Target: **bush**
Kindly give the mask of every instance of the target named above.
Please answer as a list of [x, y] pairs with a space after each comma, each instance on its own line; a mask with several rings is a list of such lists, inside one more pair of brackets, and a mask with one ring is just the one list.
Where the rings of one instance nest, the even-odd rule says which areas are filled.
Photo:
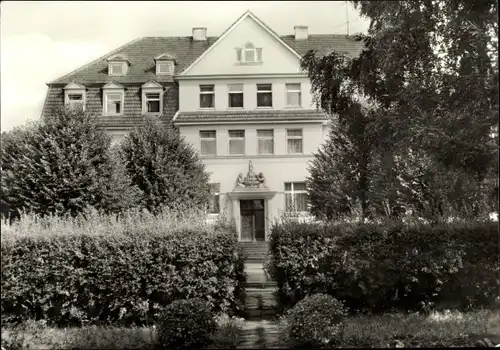
[[140, 201], [142, 206], [150, 211], [156, 211], [159, 207], [164, 206], [173, 209], [177, 209], [181, 206], [187, 206], [191, 208], [205, 208], [211, 195], [208, 183], [209, 175], [194, 149], [190, 146], [173, 126], [165, 126], [161, 122], [147, 119], [144, 124], [130, 132], [122, 143], [121, 147], [126, 163], [127, 173], [140, 191]]
[[160, 321], [158, 328], [158, 344], [164, 348], [176, 348], [199, 347], [208, 345], [217, 328], [217, 324], [212, 315], [210, 306], [205, 302], [200, 299], [190, 299], [186, 300], [178, 300], [167, 306]]
[[86, 206], [91, 206], [111, 212], [116, 212], [135, 205], [137, 200], [136, 192], [120, 161], [110, 149], [110, 139], [104, 130], [100, 129], [96, 116], [86, 113], [81, 110], [60, 109], [38, 122], [15, 129], [2, 135], [1, 152], [2, 175], [1, 180], [1, 196], [8, 206], [11, 215], [15, 217], [23, 210], [40, 214], [67, 213], [76, 214], [82, 212]]
[[1, 255], [2, 266], [1, 295], [2, 324], [30, 319], [43, 319], [47, 322], [65, 326], [87, 324], [140, 325], [156, 323], [162, 308], [176, 300], [199, 297], [215, 311], [230, 311], [235, 308], [235, 287], [243, 285], [244, 275], [235, 268], [241, 264], [236, 234], [232, 226], [211, 226], [203, 223], [203, 217], [198, 213], [183, 218], [167, 212], [153, 216], [147, 213], [130, 212], [119, 216], [110, 216], [90, 212], [76, 218], [43, 218], [28, 216], [13, 224], [2, 226]]
[[344, 307], [343, 303], [326, 294], [316, 294], [306, 297], [300, 301], [291, 309], [287, 313], [285, 317], [287, 326], [286, 329], [289, 341], [296, 347], [330, 347], [340, 342], [343, 332], [344, 319], [347, 314], [347, 310]]
[[456, 308], [460, 309], [494, 305], [500, 287], [498, 257], [498, 224], [490, 222], [463, 224], [444, 224], [437, 226], [420, 225], [406, 226], [399, 224], [382, 225], [372, 224], [314, 224], [289, 222], [282, 224], [275, 224], [272, 229], [270, 249], [272, 256], [272, 271], [279, 288], [279, 298], [284, 307], [290, 307], [307, 295], [315, 293], [326, 293], [344, 301], [353, 310], [367, 309], [374, 312], [384, 311], [393, 308], [418, 311], [424, 305], [439, 306], [444, 303], [446, 308]]
[[217, 330], [213, 336], [211, 342], [210, 348], [221, 349], [235, 349], [241, 344], [242, 340], [242, 328], [244, 319], [235, 317], [230, 317], [226, 314], [221, 314], [216, 317], [215, 320], [217, 324]]

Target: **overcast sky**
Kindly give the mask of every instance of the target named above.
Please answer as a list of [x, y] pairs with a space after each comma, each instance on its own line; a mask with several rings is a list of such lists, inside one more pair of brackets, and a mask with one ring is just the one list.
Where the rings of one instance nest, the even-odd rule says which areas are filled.
[[248, 9], [280, 35], [293, 34], [294, 25], [307, 25], [311, 34], [346, 33], [346, 19], [348, 15], [350, 33], [366, 32], [368, 21], [359, 17], [354, 9], [343, 1], [234, 1], [228, 2], [192, 1], [133, 1], [129, 2], [109, 1], [84, 2], [76, 1], [3, 1], [1, 5], [1, 127], [2, 131], [24, 124], [28, 119], [35, 120], [39, 118], [47, 90], [46, 84], [138, 37], [147, 36], [191, 36], [192, 27], [207, 27], [207, 36], [218, 36]]

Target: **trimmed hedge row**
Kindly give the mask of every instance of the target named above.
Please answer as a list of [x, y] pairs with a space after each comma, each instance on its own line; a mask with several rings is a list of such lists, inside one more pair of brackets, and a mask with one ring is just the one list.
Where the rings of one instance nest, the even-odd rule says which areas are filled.
[[226, 227], [200, 229], [187, 228], [164, 234], [145, 229], [140, 232], [126, 232], [122, 234], [77, 234], [24, 237], [2, 241], [1, 250], [2, 277], [1, 286], [1, 298], [2, 324], [30, 319], [43, 319], [57, 325], [99, 324], [140, 325], [156, 323], [164, 307], [177, 299], [200, 298], [206, 302], [213, 311], [233, 311], [238, 308], [237, 294], [242, 292], [245, 278], [242, 257], [234, 230]]
[[392, 309], [419, 310], [436, 307], [461, 309], [473, 307], [490, 306], [499, 301], [500, 279], [498, 223], [444, 224], [440, 226], [404, 226], [400, 224], [381, 225], [373, 224], [329, 224], [289, 222], [275, 225], [272, 229], [270, 249], [270, 272], [278, 283], [281, 306], [287, 309], [307, 295], [315, 293], [326, 293], [344, 301], [353, 310], [368, 310], [376, 312]]

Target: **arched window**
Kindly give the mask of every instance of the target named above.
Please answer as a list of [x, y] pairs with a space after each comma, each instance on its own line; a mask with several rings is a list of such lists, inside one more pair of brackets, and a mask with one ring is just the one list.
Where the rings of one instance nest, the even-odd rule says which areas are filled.
[[262, 48], [257, 48], [251, 43], [246, 43], [243, 47], [237, 48], [236, 47], [237, 55], [237, 60], [241, 63], [249, 63], [262, 62]]

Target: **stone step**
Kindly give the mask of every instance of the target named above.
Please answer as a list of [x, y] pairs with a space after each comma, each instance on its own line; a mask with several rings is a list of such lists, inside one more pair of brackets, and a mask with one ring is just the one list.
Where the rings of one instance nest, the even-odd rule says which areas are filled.
[[245, 282], [245, 287], [247, 291], [249, 288], [262, 289], [272, 288], [276, 288], [277, 284], [275, 281], [272, 281], [268, 280], [265, 282], [248, 282], [248, 279], [246, 283]]

